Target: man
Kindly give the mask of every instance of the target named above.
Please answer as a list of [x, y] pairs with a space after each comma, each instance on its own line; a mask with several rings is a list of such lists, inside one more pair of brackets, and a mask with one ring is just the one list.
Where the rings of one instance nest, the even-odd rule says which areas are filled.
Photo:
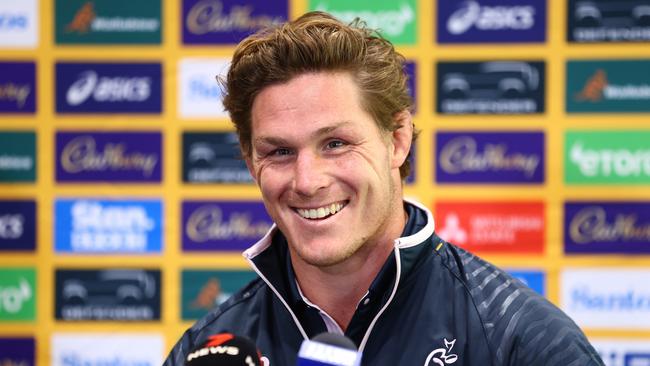
[[409, 110], [411, 104], [402, 67], [403, 60], [390, 43], [358, 23], [347, 26], [324, 13], [314, 12], [274, 29], [261, 32], [244, 40], [237, 48], [227, 77], [224, 104], [238, 130], [242, 152], [250, 171], [261, 190], [265, 206], [277, 226], [243, 254], [260, 277], [187, 330], [172, 351], [165, 365], [183, 365], [185, 355], [196, 345], [215, 333], [229, 332], [253, 339], [270, 366], [295, 365], [300, 342], [326, 331], [344, 334], [353, 340], [363, 353], [363, 365], [528, 365], [603, 365], [601, 360], [576, 325], [557, 308], [497, 268], [437, 237], [430, 211], [417, 203], [403, 201], [402, 182], [409, 172], [408, 155], [415, 133]]

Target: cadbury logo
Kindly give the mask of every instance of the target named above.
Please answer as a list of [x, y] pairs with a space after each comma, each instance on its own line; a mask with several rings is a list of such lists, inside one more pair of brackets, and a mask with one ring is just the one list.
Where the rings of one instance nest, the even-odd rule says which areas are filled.
[[534, 154], [528, 155], [520, 153], [514, 153], [508, 154], [508, 146], [505, 144], [486, 144], [483, 153], [478, 152], [477, 143], [473, 138], [467, 136], [457, 138], [452, 140], [443, 147], [440, 153], [440, 164], [443, 170], [450, 174], [459, 174], [465, 172], [508, 171], [520, 171], [524, 173], [526, 177], [532, 177], [539, 166], [540, 161], [540, 157]]
[[635, 214], [624, 215], [618, 213], [612, 222], [608, 222], [606, 212], [604, 208], [597, 206], [591, 206], [583, 209], [574, 216], [570, 223], [569, 232], [572, 240], [577, 243], [582, 244], [597, 242], [628, 241], [640, 241], [650, 242], [650, 224], [639, 225], [637, 222], [638, 218]]
[[212, 0], [205, 0], [197, 3], [189, 12], [186, 19], [187, 27], [192, 34], [201, 35], [212, 32], [250, 31], [275, 25], [282, 23], [284, 19], [280, 17], [262, 16], [252, 17], [253, 7], [250, 5], [233, 5], [230, 10], [229, 14], [223, 14], [223, 5], [220, 1]]
[[9, 101], [16, 102], [16, 104], [19, 108], [23, 107], [27, 98], [30, 94], [31, 88], [29, 84], [17, 84], [10, 82], [8, 83], [0, 84], [0, 101]]
[[210, 240], [221, 240], [235, 238], [245, 239], [250, 238], [256, 239], [261, 237], [270, 229], [271, 224], [263, 221], [253, 222], [249, 214], [240, 212], [233, 212], [227, 221], [223, 221], [223, 214], [221, 209], [215, 205], [207, 205], [199, 208], [191, 214], [186, 225], [186, 232], [189, 238], [196, 242], [204, 242]]
[[156, 154], [149, 155], [138, 152], [126, 153], [127, 144], [121, 143], [114, 144], [110, 143], [105, 145], [103, 151], [97, 151], [96, 142], [92, 136], [80, 136], [69, 142], [64, 148], [61, 157], [61, 163], [65, 171], [69, 173], [77, 173], [85, 171], [129, 170], [140, 170], [146, 178], [151, 175], [159, 160]]

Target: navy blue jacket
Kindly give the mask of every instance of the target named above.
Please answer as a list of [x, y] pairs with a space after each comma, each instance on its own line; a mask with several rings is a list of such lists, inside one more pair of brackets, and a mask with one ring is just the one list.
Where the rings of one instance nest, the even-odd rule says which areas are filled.
[[[572, 366], [603, 365], [601, 359], [574, 322], [552, 304], [501, 270], [475, 256], [440, 239], [435, 233], [431, 212], [416, 203], [405, 203], [409, 218], [402, 237], [395, 240], [394, 250], [360, 302], [345, 334], [354, 341], [363, 353], [363, 365], [381, 366], [412, 365], [468, 366], [473, 365]], [[270, 366], [295, 366], [300, 342], [327, 330], [319, 311], [303, 301], [296, 284], [285, 239], [274, 227], [263, 239], [243, 253], [260, 277], [201, 319], [184, 334], [168, 356], [164, 366], [182, 366], [187, 352], [211, 335], [224, 332], [246, 336], [255, 342]]]

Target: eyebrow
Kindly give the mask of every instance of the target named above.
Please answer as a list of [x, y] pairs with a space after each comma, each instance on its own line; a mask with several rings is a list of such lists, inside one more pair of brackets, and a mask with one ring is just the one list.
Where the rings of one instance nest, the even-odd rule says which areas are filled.
[[[263, 144], [268, 144], [276, 146], [289, 145], [289, 141], [282, 137], [278, 136], [261, 136], [254, 139], [254, 144], [260, 143]], [[352, 124], [352, 121], [342, 121], [330, 126], [326, 126], [319, 129], [313, 132], [310, 137], [317, 137], [321, 136], [326, 135], [334, 131], [347, 125]]]

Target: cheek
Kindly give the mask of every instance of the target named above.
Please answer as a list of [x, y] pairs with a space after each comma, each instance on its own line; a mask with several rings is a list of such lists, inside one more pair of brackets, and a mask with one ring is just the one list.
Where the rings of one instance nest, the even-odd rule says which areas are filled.
[[280, 195], [287, 182], [288, 174], [278, 171], [274, 169], [270, 168], [261, 167], [257, 172], [257, 177], [259, 186], [263, 196], [266, 198], [269, 198]]

